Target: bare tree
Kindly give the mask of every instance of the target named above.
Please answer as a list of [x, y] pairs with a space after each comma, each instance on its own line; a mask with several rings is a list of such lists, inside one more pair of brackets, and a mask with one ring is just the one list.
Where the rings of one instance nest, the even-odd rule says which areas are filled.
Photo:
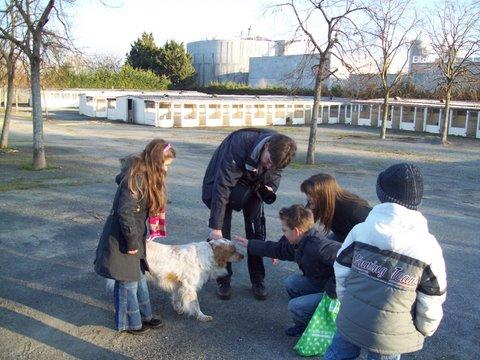
[[[372, 64], [377, 74], [376, 74], [383, 96], [382, 122], [380, 136], [382, 139], [386, 139], [386, 134], [389, 106], [389, 100], [392, 93], [404, 77], [405, 69], [408, 63], [408, 52], [412, 43], [418, 38], [419, 34], [415, 34], [418, 24], [417, 17], [409, 11], [412, 7], [412, 0], [373, 0], [365, 4], [368, 21], [363, 27], [359, 34], [360, 44], [358, 50], [366, 55], [366, 60]], [[395, 72], [392, 65], [396, 66]], [[398, 60], [402, 57], [401, 61]]]
[[[48, 50], [57, 49], [68, 49], [71, 45], [68, 35], [68, 28], [63, 10], [62, 3], [69, 1], [63, 0], [50, 0], [47, 2], [40, 0], [12, 0], [9, 6], [13, 12], [18, 13], [19, 25], [24, 29], [19, 35], [13, 36], [2, 26], [0, 26], [0, 38], [10, 41], [24, 53], [29, 60], [33, 126], [33, 169], [42, 169], [46, 167], [46, 163], [43, 134], [40, 74], [42, 61], [48, 56]], [[46, 27], [52, 13], [62, 29], [62, 34]]]
[[[8, 147], [8, 141], [10, 122], [10, 117], [12, 108], [12, 104], [17, 57], [19, 56], [19, 52], [14, 43], [5, 39], [0, 39], [0, 56], [3, 60], [6, 66], [7, 90], [4, 119], [0, 142], [0, 148], [4, 149]], [[17, 14], [12, 11], [12, 6], [6, 6], [6, 10], [0, 15], [2, 16], [0, 20], [4, 28], [13, 36], [15, 36], [17, 21]], [[9, 5], [12, 3], [11, 0]]]
[[[315, 88], [314, 99], [306, 163], [311, 164], [315, 163], [316, 132], [322, 91], [322, 87], [325, 81], [338, 70], [330, 68], [330, 60], [332, 56], [338, 57], [340, 61], [344, 60], [337, 54], [340, 54], [341, 43], [348, 35], [348, 30], [355, 26], [351, 14], [362, 9], [356, 5], [356, 0], [314, 0], [298, 1], [292, 0], [288, 2], [276, 5], [276, 7], [285, 8], [289, 8], [293, 13], [295, 17], [297, 25], [296, 34], [301, 33], [307, 38], [313, 54], [317, 55], [319, 60], [314, 68], [315, 78]], [[320, 21], [320, 27], [316, 22]]]
[[445, 0], [438, 10], [430, 12], [428, 19], [428, 27], [427, 32], [429, 36], [432, 49], [436, 56], [435, 62], [440, 74], [440, 85], [445, 98], [444, 116], [441, 126], [441, 140], [444, 145], [448, 143], [447, 139], [450, 122], [450, 107], [452, 92], [455, 86], [462, 82], [468, 81], [470, 77], [474, 75], [475, 64], [472, 61], [472, 57], [480, 52], [480, 28], [479, 24], [480, 12], [480, 1], [475, 1], [471, 2], [465, 1]]

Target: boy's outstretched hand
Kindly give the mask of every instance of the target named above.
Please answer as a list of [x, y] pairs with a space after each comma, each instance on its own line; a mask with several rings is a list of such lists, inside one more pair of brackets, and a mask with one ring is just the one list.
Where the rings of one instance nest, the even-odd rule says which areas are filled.
[[[246, 248], [248, 247], [248, 244], [249, 240], [245, 238], [240, 236], [234, 235], [233, 237], [236, 242], [240, 245]], [[279, 261], [279, 260], [275, 258], [271, 258], [273, 266], [274, 265], [278, 265]]]
[[236, 242], [240, 245], [246, 248], [248, 247], [248, 242], [249, 240], [243, 237], [241, 237], [236, 235], [233, 237]]

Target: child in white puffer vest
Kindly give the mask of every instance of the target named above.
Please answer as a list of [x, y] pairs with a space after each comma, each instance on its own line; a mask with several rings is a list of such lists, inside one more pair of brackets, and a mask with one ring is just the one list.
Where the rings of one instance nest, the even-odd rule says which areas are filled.
[[419, 168], [412, 164], [403, 163], [394, 165], [379, 174], [377, 181], [377, 195], [382, 203], [374, 207], [364, 222], [355, 226], [349, 234], [339, 251], [334, 265], [337, 295], [342, 304], [337, 319], [337, 330], [330, 347], [324, 356], [324, 360], [342, 359], [353, 359], [359, 356], [362, 349], [367, 350], [367, 359], [400, 359], [401, 354], [420, 350], [423, 346], [424, 338], [433, 334], [438, 327], [443, 315], [442, 306], [446, 296], [446, 276], [444, 259], [438, 242], [428, 229], [427, 221], [417, 209], [421, 201], [423, 193], [423, 179]]

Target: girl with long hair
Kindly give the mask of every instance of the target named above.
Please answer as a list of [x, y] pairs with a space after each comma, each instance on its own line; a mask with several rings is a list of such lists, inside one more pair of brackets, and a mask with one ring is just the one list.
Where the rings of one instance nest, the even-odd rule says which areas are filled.
[[334, 176], [323, 173], [319, 173], [305, 180], [301, 185], [301, 190], [306, 196], [309, 208], [313, 211], [315, 221], [323, 225], [323, 230], [326, 236], [331, 232], [330, 237], [338, 241], [343, 242], [350, 231], [355, 225], [364, 221], [369, 213], [371, 209], [367, 201], [352, 193], [340, 187]]
[[141, 334], [152, 328], [157, 328], [163, 325], [161, 319], [153, 318], [150, 303], [148, 289], [144, 272], [149, 270], [146, 260], [146, 239], [147, 229], [146, 222], [164, 224], [164, 216], [167, 199], [165, 183], [168, 167], [175, 157], [175, 151], [171, 145], [162, 139], [153, 139], [141, 153], [130, 156], [124, 162], [121, 173], [115, 178], [118, 185], [111, 212], [107, 219], [97, 248], [95, 264], [95, 271], [101, 276], [115, 280], [114, 290], [115, 326], [118, 331], [124, 331], [134, 334]]

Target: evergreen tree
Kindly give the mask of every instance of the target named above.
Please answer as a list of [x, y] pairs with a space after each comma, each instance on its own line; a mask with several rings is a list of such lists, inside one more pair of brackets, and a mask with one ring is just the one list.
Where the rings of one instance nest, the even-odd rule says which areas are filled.
[[173, 87], [183, 87], [191, 85], [195, 74], [195, 70], [192, 64], [192, 59], [191, 55], [187, 53], [183, 43], [178, 43], [173, 40], [166, 42], [164, 46], [160, 50], [160, 74], [167, 76], [170, 80]]
[[126, 62], [134, 68], [137, 69], [150, 70], [160, 76], [160, 65], [159, 61], [160, 57], [160, 50], [155, 43], [152, 33], [143, 32], [140, 38], [139, 38], [131, 45], [131, 49], [127, 56]]
[[178, 43], [173, 40], [167, 41], [163, 47], [158, 47], [155, 43], [152, 33], [148, 33], [144, 32], [131, 46], [131, 50], [127, 55], [126, 63], [137, 69], [150, 70], [158, 76], [164, 76], [168, 78], [174, 88], [182, 88], [193, 84], [195, 70], [192, 64], [192, 60], [191, 55], [187, 53], [183, 43]]

